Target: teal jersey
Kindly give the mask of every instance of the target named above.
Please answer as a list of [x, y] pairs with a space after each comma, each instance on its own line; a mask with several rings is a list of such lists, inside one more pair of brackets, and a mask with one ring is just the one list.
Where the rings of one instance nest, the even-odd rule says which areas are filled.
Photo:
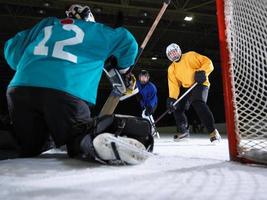
[[114, 29], [99, 23], [87, 22], [82, 20], [64, 19], [61, 20], [57, 18], [51, 17], [43, 20], [36, 25], [31, 29], [20, 32], [17, 35], [6, 42], [4, 51], [5, 57], [10, 67], [16, 71], [15, 75], [9, 85], [9, 87], [20, 86], [27, 86], [51, 88], [65, 92], [82, 99], [91, 104], [95, 104], [96, 100], [98, 86], [100, 81], [105, 60], [112, 55], [116, 57], [118, 62], [118, 69], [125, 69], [134, 64], [138, 50], [138, 46], [136, 41], [132, 34], [124, 28], [118, 28]]

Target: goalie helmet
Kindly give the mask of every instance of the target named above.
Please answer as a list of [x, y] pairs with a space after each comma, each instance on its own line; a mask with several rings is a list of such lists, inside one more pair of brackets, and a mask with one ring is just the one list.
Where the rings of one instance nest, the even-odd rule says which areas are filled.
[[78, 4], [74, 4], [72, 5], [71, 5], [65, 13], [66, 13], [67, 17], [77, 19], [81, 19], [86, 21], [95, 22], [94, 16], [93, 15], [89, 7], [90, 6], [83, 6]]
[[169, 60], [173, 62], [175, 61], [179, 61], [181, 57], [182, 53], [180, 48], [179, 45], [178, 45], [174, 43], [170, 44], [166, 49], [166, 54]]

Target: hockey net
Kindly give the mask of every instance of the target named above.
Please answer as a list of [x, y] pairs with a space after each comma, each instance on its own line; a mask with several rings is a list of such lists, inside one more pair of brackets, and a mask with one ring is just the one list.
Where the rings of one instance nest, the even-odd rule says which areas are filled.
[[217, 0], [217, 11], [221, 51], [222, 67], [224, 86], [227, 128], [230, 151], [230, 156], [232, 160], [246, 160], [267, 164], [267, 0]]

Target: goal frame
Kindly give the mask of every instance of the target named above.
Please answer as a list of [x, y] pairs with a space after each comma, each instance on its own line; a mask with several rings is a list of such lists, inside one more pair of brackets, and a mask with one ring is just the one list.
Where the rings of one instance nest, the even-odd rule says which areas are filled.
[[230, 160], [237, 161], [239, 161], [238, 157], [237, 145], [237, 141], [235, 132], [236, 130], [235, 126], [234, 109], [233, 99], [232, 86], [232, 82], [230, 72], [230, 61], [228, 48], [226, 36], [225, 11], [224, 13], [224, 1], [222, 0], [216, 0], [217, 14], [218, 33], [219, 39], [220, 50], [221, 62], [222, 76], [223, 82], [224, 100], [225, 112], [226, 126], [228, 138]]
[[238, 128], [236, 127], [236, 123], [234, 101], [232, 79], [230, 59], [230, 54], [228, 45], [227, 40], [226, 29], [227, 25], [225, 19], [226, 15], [225, 14], [225, 0], [216, 0], [217, 17], [218, 33], [219, 43], [220, 47], [221, 69], [223, 82], [224, 100], [225, 111], [226, 127], [228, 140], [230, 160], [245, 163], [266, 164], [266, 162], [260, 162], [253, 160], [253, 161], [243, 157], [239, 156], [238, 147], [239, 143], [237, 138], [238, 132]]

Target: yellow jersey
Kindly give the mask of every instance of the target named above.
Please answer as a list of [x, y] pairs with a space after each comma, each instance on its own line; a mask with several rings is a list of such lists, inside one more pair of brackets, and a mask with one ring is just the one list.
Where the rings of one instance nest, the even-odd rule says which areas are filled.
[[184, 54], [182, 54], [181, 59], [177, 62], [174, 61], [169, 67], [168, 70], [168, 77], [169, 97], [172, 98], [177, 99], [180, 93], [180, 87], [188, 88], [192, 86], [195, 82], [194, 78], [196, 70], [197, 71], [205, 71], [207, 79], [203, 84], [209, 87], [210, 83], [208, 78], [209, 74], [213, 71], [214, 68], [211, 60], [207, 57], [197, 53], [193, 51], [191, 51]]

